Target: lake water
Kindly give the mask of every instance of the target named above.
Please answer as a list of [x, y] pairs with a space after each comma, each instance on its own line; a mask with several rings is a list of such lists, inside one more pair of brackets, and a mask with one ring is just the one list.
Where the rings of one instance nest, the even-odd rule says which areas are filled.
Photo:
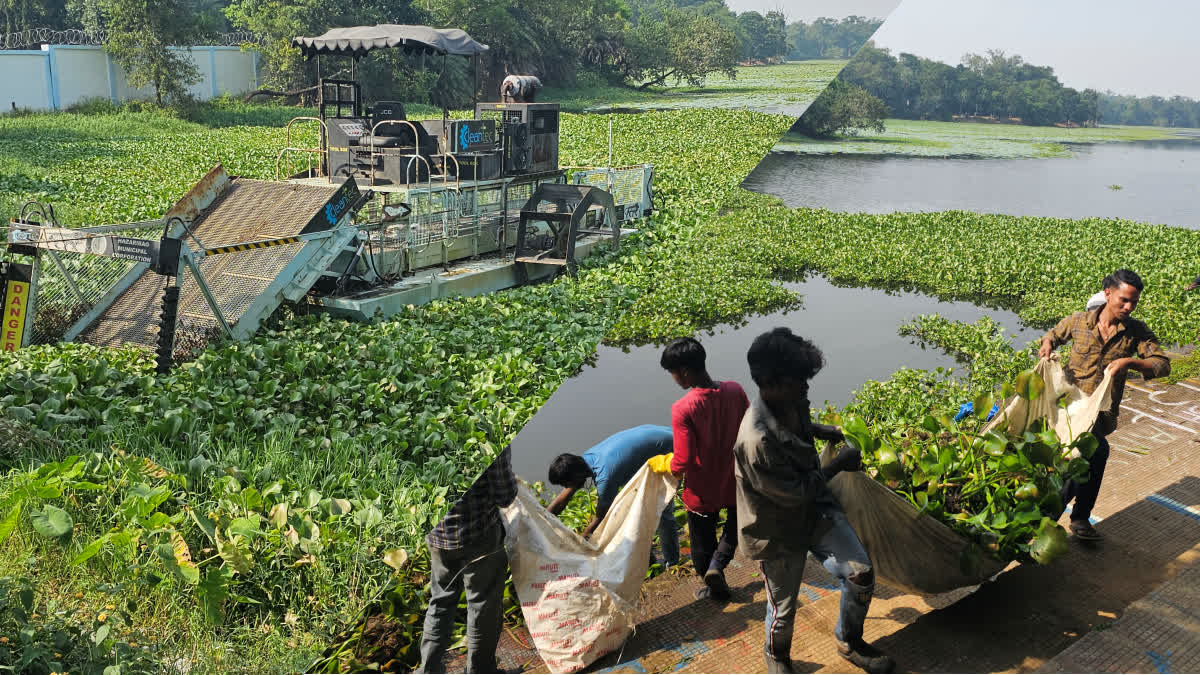
[[745, 188], [778, 196], [791, 207], [819, 207], [837, 211], [877, 213], [958, 210], [1028, 216], [1119, 218], [1200, 229], [1200, 140], [1174, 140], [1157, 142], [1129, 142], [1071, 146], [1074, 157], [1042, 159], [952, 159], [842, 155], [768, 154], [744, 182]]
[[[784, 284], [804, 297], [803, 309], [750, 318], [744, 327], [727, 326], [697, 336], [706, 349], [710, 374], [717, 379], [732, 379], [742, 385], [752, 399], [756, 394], [744, 355], [756, 335], [781, 325], [817, 343], [824, 353], [827, 365], [812, 382], [811, 401], [818, 407], [824, 400], [839, 406], [850, 402], [853, 392], [868, 380], [886, 380], [901, 366], [929, 369], [954, 366], [954, 360], [937, 349], [927, 349], [896, 333], [901, 324], [921, 314], [939, 314], [948, 318], [971, 322], [988, 315], [1000, 322], [1020, 346], [1042, 335], [1042, 331], [1023, 329], [1015, 313], [983, 308], [967, 302], [944, 302], [923, 294], [837, 287], [821, 277], [815, 277], [803, 282]], [[579, 454], [615, 432], [644, 423], [670, 425], [670, 405], [684, 393], [658, 364], [662, 348], [654, 345], [624, 349], [600, 346], [595, 363], [562, 385], [513, 441], [513, 461], [516, 474], [529, 481], [545, 481], [549, 462], [562, 451]], [[1080, 298], [1081, 309], [1087, 298]]]

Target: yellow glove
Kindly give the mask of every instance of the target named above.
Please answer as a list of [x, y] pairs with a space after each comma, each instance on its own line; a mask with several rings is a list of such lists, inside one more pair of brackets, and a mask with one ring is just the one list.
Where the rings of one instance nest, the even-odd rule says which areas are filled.
[[650, 458], [647, 463], [651, 470], [658, 473], [670, 473], [670, 465], [673, 455], [668, 453]]

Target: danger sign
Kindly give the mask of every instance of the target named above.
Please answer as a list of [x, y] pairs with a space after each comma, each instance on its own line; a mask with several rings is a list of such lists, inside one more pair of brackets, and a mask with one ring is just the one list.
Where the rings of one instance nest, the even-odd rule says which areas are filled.
[[28, 279], [30, 275], [22, 275], [15, 264], [9, 268], [9, 278], [5, 286], [3, 297], [3, 312], [0, 324], [0, 351], [16, 351], [22, 347], [26, 321], [31, 294], [31, 284]]

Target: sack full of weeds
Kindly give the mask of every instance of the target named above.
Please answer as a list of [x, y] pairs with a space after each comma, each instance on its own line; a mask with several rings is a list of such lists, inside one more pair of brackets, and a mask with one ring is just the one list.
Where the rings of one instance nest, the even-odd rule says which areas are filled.
[[[1107, 409], [1111, 400], [1111, 376], [1089, 395], [1071, 384], [1058, 363], [1044, 359], [1035, 369], [1021, 373], [1005, 391], [1013, 394], [993, 420], [981, 428], [976, 418], [961, 423], [929, 415], [913, 428], [883, 432], [871, 429], [858, 417], [827, 416], [825, 420], [841, 424], [847, 441], [862, 451], [864, 471], [840, 474], [829, 484], [873, 562], [878, 579], [910, 593], [934, 594], [980, 584], [1002, 571], [1011, 562], [1049, 563], [1066, 550], [1067, 532], [1053, 519], [1064, 509], [1059, 494], [1066, 480], [1086, 481], [1089, 458], [1099, 443], [1090, 431], [1100, 412]], [[974, 405], [976, 411], [986, 411], [993, 405], [987, 396]], [[824, 464], [834, 457], [831, 445], [821, 456]]]
[[523, 484], [514, 503], [502, 511], [507, 534], [505, 542], [517, 596], [534, 644], [551, 672], [576, 672], [619, 648], [634, 630], [636, 605], [649, 563], [652, 540], [662, 512], [674, 497], [677, 481], [668, 474], [656, 473], [646, 465], [625, 485], [590, 539], [585, 540], [542, 507], [530, 489]]

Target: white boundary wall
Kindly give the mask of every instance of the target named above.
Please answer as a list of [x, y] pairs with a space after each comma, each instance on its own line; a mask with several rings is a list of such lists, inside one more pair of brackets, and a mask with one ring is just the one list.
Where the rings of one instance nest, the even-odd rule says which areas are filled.
[[[119, 103], [132, 99], [153, 98], [153, 89], [148, 87], [138, 90], [129, 86], [124, 72], [100, 46], [46, 45], [39, 50], [0, 51], [0, 115], [15, 108], [39, 110], [60, 110], [88, 99], [103, 98]], [[244, 51], [240, 47], [198, 46], [190, 48], [169, 48], [191, 59], [200, 72], [201, 80], [189, 88], [191, 94], [202, 101], [225, 93], [240, 94], [258, 88], [258, 52]]]

